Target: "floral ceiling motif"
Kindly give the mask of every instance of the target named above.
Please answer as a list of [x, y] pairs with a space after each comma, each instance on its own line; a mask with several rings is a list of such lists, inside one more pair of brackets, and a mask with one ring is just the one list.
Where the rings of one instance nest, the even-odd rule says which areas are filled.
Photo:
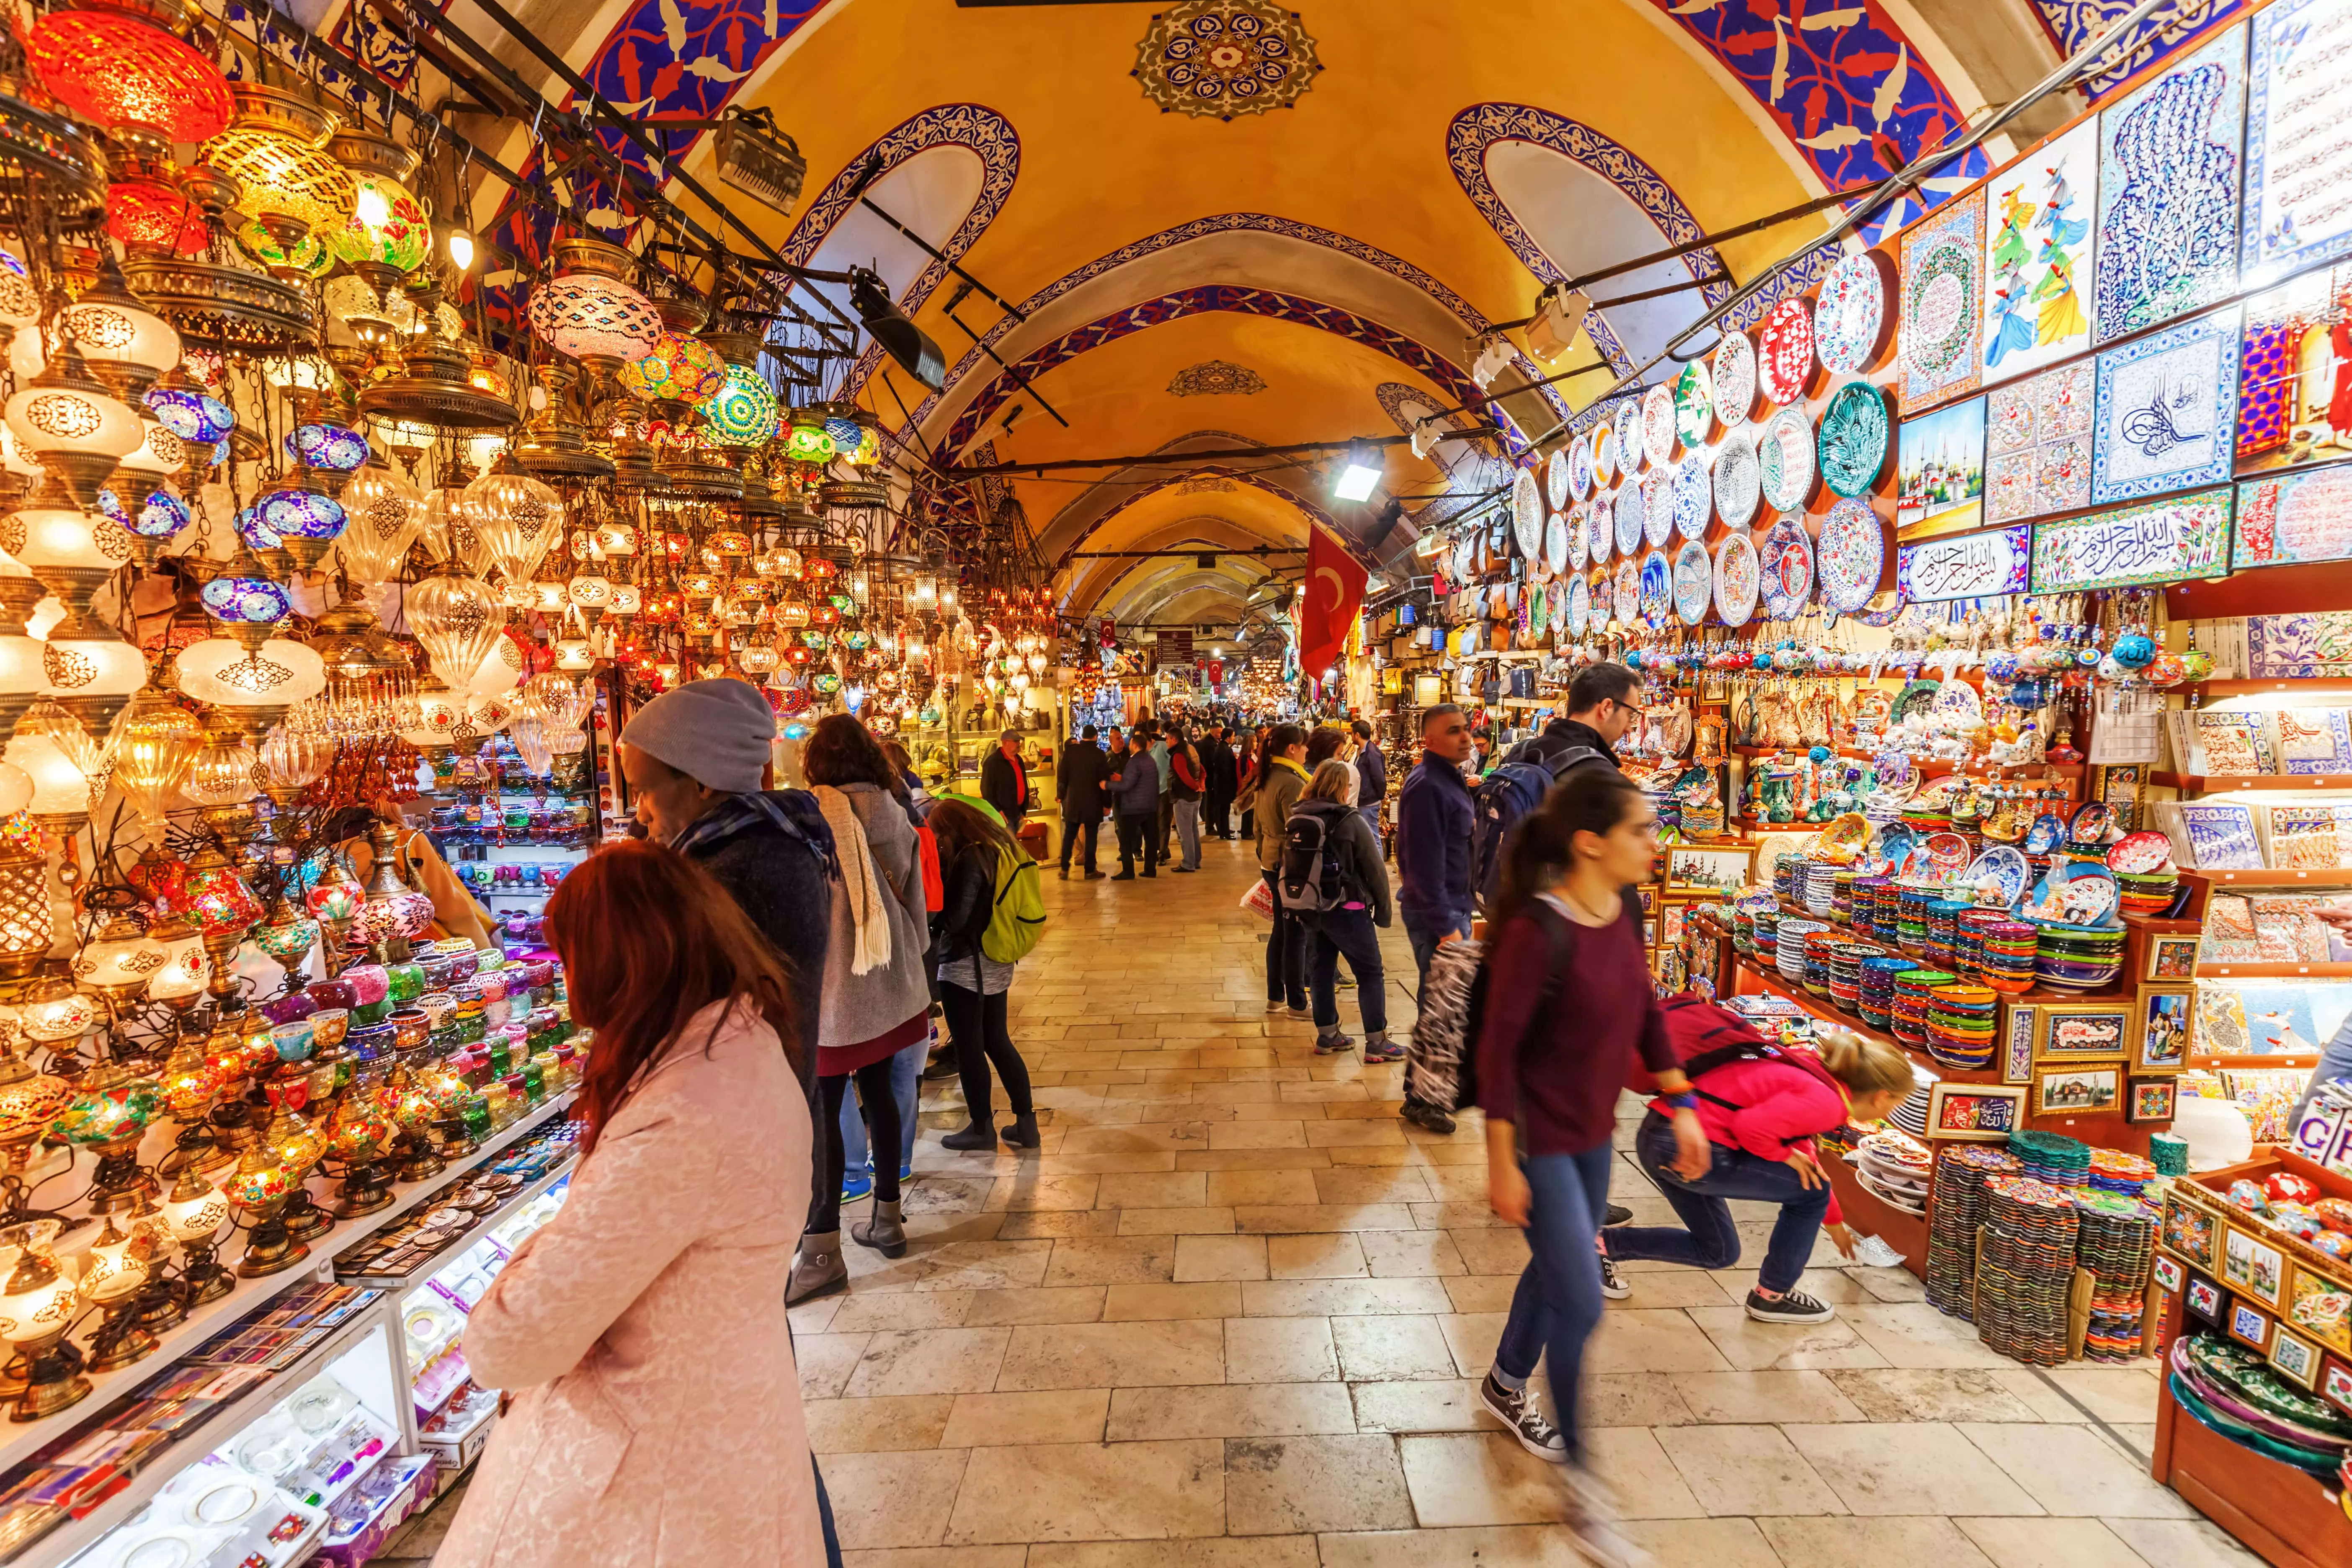
[[1189, 0], [1154, 16], [1139, 45], [1134, 72], [1147, 97], [1164, 110], [1224, 121], [1295, 104], [1323, 68], [1298, 15], [1267, 0]]
[[1167, 389], [1171, 395], [1181, 397], [1207, 395], [1252, 395], [1267, 391], [1267, 383], [1250, 368], [1222, 360], [1210, 360], [1187, 367], [1171, 379]]

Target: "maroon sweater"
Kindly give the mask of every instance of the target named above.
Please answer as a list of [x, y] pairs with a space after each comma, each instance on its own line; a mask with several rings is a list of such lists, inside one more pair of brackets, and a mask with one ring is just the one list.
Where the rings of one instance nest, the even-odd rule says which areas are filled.
[[[1654, 1072], [1679, 1068], [1650, 978], [1633, 898], [1628, 895], [1622, 918], [1607, 930], [1581, 926], [1549, 907], [1515, 915], [1495, 940], [1487, 960], [1493, 965], [1476, 1050], [1480, 1107], [1490, 1116], [1517, 1125], [1522, 1151], [1528, 1155], [1580, 1152], [1608, 1144], [1613, 1130], [1615, 1107], [1634, 1054]], [[1567, 963], [1545, 1016], [1530, 1020], [1540, 1001], [1555, 923], [1568, 928]]]

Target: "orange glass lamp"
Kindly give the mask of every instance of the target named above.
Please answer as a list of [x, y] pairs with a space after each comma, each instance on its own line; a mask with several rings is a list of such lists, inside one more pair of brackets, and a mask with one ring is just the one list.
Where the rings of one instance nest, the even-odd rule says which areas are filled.
[[186, 777], [191, 765], [206, 742], [203, 728], [196, 716], [162, 692], [148, 691], [135, 699], [133, 710], [119, 723], [111, 741], [115, 764], [111, 781], [130, 801], [149, 830], [151, 840], [160, 841], [170, 801]]
[[400, 1132], [380, 1089], [364, 1081], [352, 1085], [342, 1096], [327, 1130], [327, 1154], [341, 1165], [345, 1172], [337, 1196], [327, 1205], [337, 1216], [351, 1217], [378, 1212], [393, 1201], [390, 1173], [381, 1160]]
[[16, 1052], [12, 1039], [0, 1052], [0, 1200], [8, 1217], [29, 1217], [28, 1190], [22, 1175], [36, 1144], [73, 1099], [74, 1087], [64, 1079], [37, 1071]]
[[13, 1397], [12, 1421], [37, 1421], [75, 1404], [90, 1392], [90, 1383], [79, 1368], [79, 1358], [64, 1353], [64, 1339], [79, 1314], [78, 1290], [53, 1253], [53, 1243], [62, 1226], [57, 1219], [40, 1219], [0, 1228], [0, 1256], [12, 1258], [6, 1278], [0, 1281], [0, 1337], [13, 1346], [26, 1365], [21, 1387], [0, 1382], [0, 1397]]
[[139, 1076], [120, 1061], [106, 1060], [81, 1075], [75, 1098], [51, 1125], [49, 1136], [77, 1147], [88, 1147], [100, 1157], [92, 1189], [101, 1194], [155, 1190], [156, 1176], [138, 1164], [136, 1155], [148, 1123], [162, 1105], [155, 1080]]

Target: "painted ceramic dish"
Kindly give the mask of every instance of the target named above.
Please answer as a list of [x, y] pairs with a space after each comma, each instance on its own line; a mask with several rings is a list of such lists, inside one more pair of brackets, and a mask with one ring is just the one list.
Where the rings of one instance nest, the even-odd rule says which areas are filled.
[[1543, 526], [1543, 503], [1539, 481], [1533, 469], [1520, 468], [1514, 481], [1511, 495], [1511, 517], [1514, 536], [1522, 557], [1533, 557], [1541, 548]]
[[1591, 433], [1588, 447], [1591, 468], [1593, 486], [1598, 489], [1611, 482], [1614, 469], [1614, 439], [1611, 426], [1604, 421]]
[[1819, 433], [1819, 461], [1824, 481], [1840, 497], [1864, 496], [1875, 486], [1885, 465], [1890, 442], [1891, 424], [1885, 397], [1874, 385], [1859, 381], [1846, 384], [1832, 396], [1822, 413]]
[[1778, 512], [1801, 509], [1813, 486], [1816, 472], [1814, 431], [1801, 405], [1780, 409], [1767, 424], [1759, 445], [1759, 487], [1763, 503]]
[[1696, 448], [1711, 435], [1714, 424], [1712, 381], [1704, 361], [1694, 361], [1685, 365], [1673, 385], [1678, 435], [1685, 448]]
[[1570, 473], [1571, 461], [1570, 448], [1554, 452], [1545, 466], [1544, 479], [1549, 506], [1556, 511], [1570, 505], [1572, 494]]
[[2075, 808], [2068, 823], [2069, 842], [2078, 845], [2095, 845], [2104, 843], [2114, 826], [2113, 809], [2103, 802], [2088, 802]]
[[2077, 926], [2108, 926], [2116, 913], [2120, 898], [2119, 885], [2106, 867], [2095, 861], [2054, 861], [2021, 911], [2031, 919]]
[[1604, 495], [1596, 498], [1587, 510], [1587, 532], [1590, 560], [1595, 564], [1605, 564], [1613, 554], [1615, 502], [1612, 497]]
[[1768, 619], [1779, 621], [1793, 620], [1803, 613], [1811, 601], [1813, 584], [1813, 555], [1810, 540], [1800, 520], [1784, 516], [1767, 533], [1759, 552], [1763, 602]]
[[1541, 563], [1549, 574], [1556, 575], [1568, 568], [1570, 554], [1569, 538], [1572, 521], [1578, 523], [1576, 531], [1580, 534], [1580, 521], [1569, 512], [1554, 511], [1545, 524]]
[[1645, 462], [1645, 443], [1641, 405], [1638, 400], [1629, 399], [1619, 405], [1612, 418], [1616, 441], [1615, 462], [1620, 472], [1629, 477], [1641, 473]]
[[1564, 515], [1566, 561], [1560, 571], [1582, 571], [1589, 562], [1591, 515], [1598, 508], [1593, 503], [1579, 504]]
[[1581, 579], [1558, 578], [1549, 586], [1549, 617], [1556, 639], [1567, 633], [1569, 614], [1572, 594], [1572, 584]]
[[1759, 386], [1767, 402], [1784, 406], [1801, 401], [1815, 363], [1814, 338], [1811, 308], [1805, 298], [1786, 299], [1772, 307], [1759, 328], [1756, 345]]
[[1877, 828], [1870, 857], [1880, 866], [1881, 874], [1894, 875], [1906, 868], [1916, 851], [1916, 836], [1912, 828], [1899, 822], [1889, 822]]
[[1589, 623], [1591, 606], [1591, 592], [1586, 581], [1580, 574], [1569, 583], [1568, 624], [1571, 637], [1580, 638], [1585, 636]]
[[1958, 875], [1969, 864], [1970, 853], [1968, 839], [1958, 833], [1939, 832], [1927, 835], [1921, 844], [1928, 868], [1937, 876], [1947, 879]]
[[1671, 465], [1675, 452], [1677, 435], [1677, 411], [1672, 386], [1661, 384], [1651, 387], [1643, 400], [1643, 456], [1652, 470], [1664, 469]]
[[1711, 479], [1702, 453], [1693, 450], [1675, 468], [1670, 484], [1673, 531], [1688, 542], [1701, 539], [1707, 530], [1712, 506]]
[[1697, 626], [1705, 617], [1713, 594], [1713, 563], [1704, 545], [1695, 540], [1685, 540], [1675, 554], [1673, 566], [1672, 590], [1675, 610], [1685, 625]]
[[1547, 585], [1539, 584], [1530, 585], [1523, 600], [1520, 611], [1518, 632], [1531, 637], [1540, 637], [1545, 635], [1549, 623], [1549, 594]]
[[2022, 850], [2030, 855], [2048, 855], [2065, 840], [2066, 827], [2063, 819], [2053, 813], [2043, 813], [2036, 816], [2021, 842]]
[[1640, 609], [1641, 563], [1630, 555], [1617, 565], [1612, 586], [1613, 611], [1615, 617], [1621, 624], [1629, 626], [1638, 619]]
[[1880, 521], [1868, 500], [1848, 499], [1838, 501], [1823, 520], [1817, 546], [1816, 570], [1825, 607], [1843, 615], [1861, 610], [1877, 592], [1885, 564], [1885, 536]]
[[2022, 895], [2028, 881], [2030, 868], [2023, 854], [2011, 846], [1998, 845], [1984, 851], [1969, 868], [1964, 878], [1965, 882], [1980, 889], [1990, 886], [1998, 889], [2000, 905], [2005, 908], [2013, 908]]
[[1724, 540], [1716, 552], [1714, 565], [1714, 602], [1718, 616], [1729, 626], [1744, 626], [1754, 615], [1760, 588], [1760, 568], [1756, 548], [1747, 532], [1734, 532]]
[[1660, 623], [1673, 611], [1673, 572], [1671, 563], [1663, 550], [1652, 549], [1643, 556], [1640, 568], [1638, 586], [1640, 614], [1654, 624]]
[[1613, 509], [1616, 552], [1620, 555], [1630, 556], [1642, 546], [1644, 530], [1644, 499], [1642, 484], [1630, 480], [1618, 491]]
[[1752, 411], [1757, 389], [1757, 366], [1753, 342], [1744, 331], [1727, 331], [1710, 355], [1715, 413], [1727, 428], [1746, 421]]
[[2139, 832], [2128, 835], [2110, 847], [2105, 862], [2111, 870], [2125, 875], [2144, 875], [2158, 871], [2169, 864], [2172, 853], [2170, 842], [2163, 833]]
[[1832, 269], [1819, 289], [1813, 321], [1815, 351], [1823, 366], [1837, 374], [1860, 374], [1867, 369], [1882, 347], [1885, 323], [1886, 284], [1883, 263], [1874, 252], [1846, 255]]
[[1760, 473], [1755, 440], [1749, 431], [1743, 428], [1727, 433], [1717, 452], [1711, 479], [1716, 513], [1727, 529], [1741, 530], [1750, 525], [1760, 500]]
[[1662, 548], [1674, 534], [1672, 468], [1655, 468], [1645, 478], [1643, 484], [1643, 537], [1652, 548]]

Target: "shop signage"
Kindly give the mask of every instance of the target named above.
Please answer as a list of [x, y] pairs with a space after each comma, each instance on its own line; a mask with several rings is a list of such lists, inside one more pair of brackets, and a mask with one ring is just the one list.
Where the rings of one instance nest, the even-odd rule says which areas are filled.
[[2032, 592], [2042, 594], [2171, 582], [2224, 574], [2228, 569], [2233, 492], [2226, 487], [2081, 518], [2033, 525]]
[[2027, 585], [2031, 553], [2030, 526], [2021, 524], [2000, 530], [1927, 541], [1902, 546], [1898, 552], [1897, 588], [1904, 601], [1938, 602], [2023, 593]]

